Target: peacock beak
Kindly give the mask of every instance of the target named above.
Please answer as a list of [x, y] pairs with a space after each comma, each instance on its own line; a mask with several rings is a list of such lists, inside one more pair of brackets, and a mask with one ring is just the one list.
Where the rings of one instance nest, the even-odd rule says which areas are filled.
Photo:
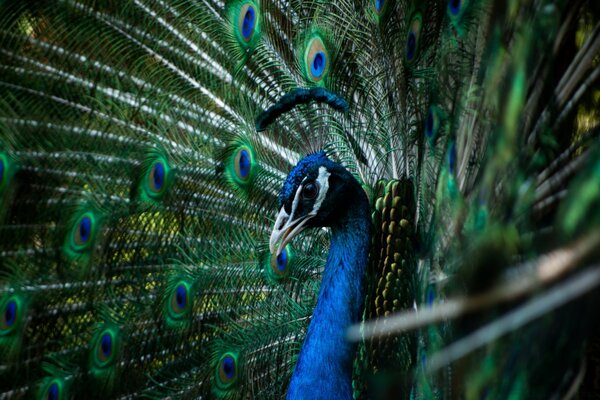
[[[270, 237], [270, 252], [278, 257], [283, 248], [297, 235], [305, 229], [305, 225], [314, 215], [309, 214], [299, 218], [293, 219], [293, 209], [292, 211], [292, 217], [286, 212], [284, 207], [282, 207], [277, 217], [274, 227]], [[276, 246], [279, 241], [279, 244], [276, 248]]]

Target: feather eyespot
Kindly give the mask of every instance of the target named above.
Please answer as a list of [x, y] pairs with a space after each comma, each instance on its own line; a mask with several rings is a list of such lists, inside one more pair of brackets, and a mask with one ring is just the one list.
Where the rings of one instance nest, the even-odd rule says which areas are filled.
[[105, 362], [109, 360], [112, 355], [113, 349], [113, 339], [110, 333], [104, 333], [101, 337], [99, 342], [98, 351], [98, 357], [101, 361]]
[[220, 364], [220, 368], [219, 372], [221, 380], [224, 382], [230, 382], [235, 378], [236, 374], [236, 370], [235, 359], [230, 355], [225, 355], [221, 360]]
[[251, 40], [255, 30], [257, 17], [255, 8], [252, 4], [246, 3], [241, 7], [238, 19], [238, 25], [242, 40], [248, 42]]
[[175, 300], [176, 304], [179, 309], [183, 309], [186, 307], [187, 303], [187, 290], [184, 285], [180, 285], [176, 287], [175, 296]]
[[73, 229], [73, 241], [75, 245], [77, 250], [82, 250], [89, 247], [93, 237], [94, 229], [94, 219], [91, 213], [84, 213], [79, 219], [75, 225]]
[[[82, 206], [83, 210], [75, 213], [68, 225], [63, 248], [64, 255], [71, 261], [80, 266], [85, 266], [89, 262], [91, 255], [90, 251], [96, 240], [97, 233], [99, 228], [99, 221], [101, 217], [98, 217], [95, 212], [90, 210], [91, 207]], [[68, 272], [75, 273], [85, 273], [86, 269], [74, 268]]]
[[226, 389], [234, 385], [237, 381], [238, 375], [238, 362], [237, 357], [235, 354], [228, 352], [223, 355], [219, 360], [217, 368], [217, 384], [221, 389]]
[[327, 74], [329, 67], [329, 55], [321, 38], [317, 36], [311, 39], [306, 49], [305, 56], [305, 62], [307, 69], [309, 79], [316, 83], [322, 81]]
[[465, 8], [467, 3], [468, 3], [468, 0], [448, 0], [448, 11], [451, 17], [457, 17], [461, 15]]
[[67, 397], [66, 392], [64, 381], [60, 378], [48, 377], [44, 379], [42, 384], [40, 388], [39, 396], [37, 396], [38, 399], [51, 400], [59, 400]]
[[183, 282], [179, 282], [172, 291], [170, 301], [170, 310], [172, 318], [180, 318], [188, 313], [190, 304], [189, 299], [189, 288], [187, 284]]
[[96, 337], [95, 350], [95, 363], [98, 368], [103, 368], [114, 364], [117, 342], [116, 332], [110, 329], [105, 329]]
[[272, 254], [270, 258], [270, 265], [272, 273], [278, 278], [284, 277], [288, 275], [288, 263], [289, 259], [288, 256], [288, 252], [286, 248], [284, 248], [279, 255]]
[[312, 76], [316, 78], [320, 78], [324, 71], [326, 63], [325, 53], [320, 51], [315, 54], [312, 60], [311, 67], [311, 72]]
[[286, 279], [290, 274], [293, 267], [295, 256], [293, 248], [290, 243], [282, 249], [279, 255], [266, 252], [262, 262], [264, 270], [265, 276], [270, 283], [276, 284], [281, 281]]
[[153, 166], [150, 172], [149, 177], [149, 186], [152, 191], [157, 193], [162, 191], [164, 187], [165, 183], [165, 167], [163, 163], [158, 160]]
[[239, 191], [240, 195], [245, 195], [252, 185], [254, 178], [260, 170], [260, 165], [256, 161], [256, 157], [253, 151], [252, 146], [243, 140], [239, 140], [227, 149], [227, 158], [225, 166], [225, 177], [234, 188]]
[[232, 379], [235, 375], [235, 363], [232, 357], [228, 356], [227, 356], [223, 359], [222, 364], [222, 368], [223, 378], [228, 380]]
[[255, 46], [260, 36], [260, 10], [254, 1], [245, 0], [238, 3], [233, 7], [230, 16], [230, 20], [234, 27], [233, 29], [236, 40], [243, 49], [248, 50]]
[[281, 273], [284, 272], [287, 266], [287, 253], [285, 249], [276, 257], [276, 266], [277, 270]]
[[418, 52], [419, 42], [422, 26], [422, 18], [420, 14], [415, 15], [411, 22], [410, 27], [407, 38], [406, 49], [406, 59], [409, 63], [415, 59]]
[[252, 175], [253, 163], [253, 157], [252, 153], [248, 147], [242, 146], [237, 150], [233, 159], [233, 167], [236, 179], [238, 182], [243, 184], [249, 182]]
[[372, 4], [373, 9], [371, 12], [376, 22], [381, 22], [386, 15], [391, 3], [394, 1], [392, 0], [375, 0]]
[[17, 315], [17, 306], [16, 301], [12, 300], [7, 303], [7, 304], [5, 308], [4, 321], [5, 325], [8, 327], [12, 327], [16, 321]]
[[56, 400], [60, 399], [60, 390], [59, 386], [57, 382], [52, 382], [48, 387], [46, 399], [49, 400]]
[[4, 332], [4, 333], [12, 331], [17, 324], [19, 320], [20, 314], [19, 316], [20, 308], [16, 298], [13, 297], [8, 299], [4, 304], [2, 315], [2, 319], [0, 325], [0, 333]]
[[96, 380], [105, 382], [113, 376], [120, 364], [118, 361], [121, 347], [121, 333], [119, 328], [111, 322], [105, 322], [94, 335], [90, 345], [90, 371]]
[[142, 200], [153, 203], [161, 200], [167, 193], [173, 179], [173, 172], [171, 169], [166, 156], [154, 150], [149, 153], [148, 157], [143, 164], [144, 166], [140, 181], [141, 189], [141, 196]]
[[303, 186], [301, 194], [303, 199], [310, 200], [315, 199], [319, 193], [319, 189], [317, 184], [313, 182], [310, 182]]
[[239, 178], [243, 180], [247, 180], [250, 174], [251, 162], [250, 152], [246, 149], [240, 149], [236, 156], [236, 172]]

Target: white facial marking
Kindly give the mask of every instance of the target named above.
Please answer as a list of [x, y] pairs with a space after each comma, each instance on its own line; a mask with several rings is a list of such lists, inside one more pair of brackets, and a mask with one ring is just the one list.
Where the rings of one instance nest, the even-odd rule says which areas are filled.
[[291, 221], [295, 220], [294, 219], [294, 215], [296, 211], [298, 203], [299, 203], [301, 192], [303, 185], [300, 185], [295, 194], [295, 196], [291, 207], [291, 211], [289, 219]]
[[[318, 176], [316, 181], [319, 187], [319, 192], [311, 211], [299, 221], [294, 220], [294, 215], [297, 209], [298, 204], [300, 200], [304, 182], [306, 178], [303, 180], [296, 191], [289, 215], [285, 210], [285, 206], [282, 207], [276, 219], [275, 225], [270, 237], [269, 244], [271, 253], [279, 255], [284, 247], [299, 233], [304, 229], [308, 221], [313, 218], [318, 212], [327, 194], [329, 187], [328, 179], [330, 174], [325, 167], [320, 167]], [[279, 246], [276, 245], [279, 240]]]
[[328, 179], [331, 174], [328, 171], [323, 165], [319, 169], [319, 174], [317, 178], [318, 183], [320, 188], [318, 196], [313, 206], [313, 208], [309, 215], [316, 215], [318, 212], [322, 203], [326, 197], [329, 188]]

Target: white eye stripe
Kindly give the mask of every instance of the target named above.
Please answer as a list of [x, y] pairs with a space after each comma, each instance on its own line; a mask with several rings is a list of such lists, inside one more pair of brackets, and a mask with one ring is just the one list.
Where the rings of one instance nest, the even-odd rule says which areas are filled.
[[292, 221], [293, 221], [295, 212], [296, 211], [303, 185], [300, 185], [297, 190], [292, 204], [289, 220]]
[[326, 197], [329, 187], [328, 179], [331, 174], [328, 171], [325, 167], [321, 166], [319, 169], [319, 174], [317, 180], [320, 189], [316, 200], [313, 206], [313, 208], [309, 215], [316, 215], [318, 212], [323, 202]]

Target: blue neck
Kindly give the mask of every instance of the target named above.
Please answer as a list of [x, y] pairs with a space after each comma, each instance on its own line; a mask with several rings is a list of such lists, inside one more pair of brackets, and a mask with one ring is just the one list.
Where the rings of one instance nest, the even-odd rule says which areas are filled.
[[355, 206], [338, 225], [332, 227], [331, 246], [324, 272], [319, 296], [303, 346], [291, 380], [287, 395], [287, 399], [352, 399], [352, 367], [356, 349], [356, 345], [348, 342], [345, 338], [347, 328], [360, 320], [364, 304], [363, 280], [368, 259], [371, 224], [369, 214], [369, 207], [365, 196], [363, 192], [359, 202], [347, 202]]

